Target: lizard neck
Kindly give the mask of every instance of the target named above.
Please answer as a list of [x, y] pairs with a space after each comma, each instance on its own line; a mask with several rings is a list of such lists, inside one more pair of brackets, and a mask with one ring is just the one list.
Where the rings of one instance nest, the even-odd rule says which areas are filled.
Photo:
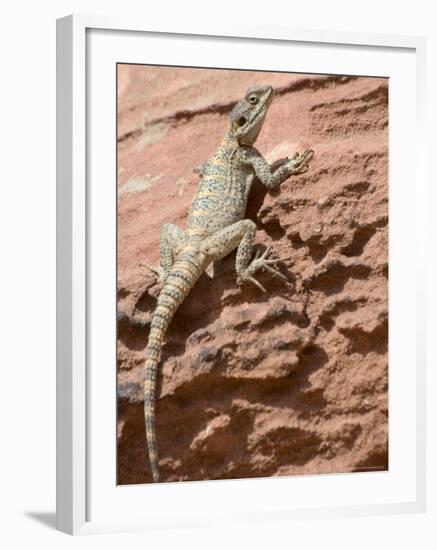
[[230, 124], [224, 136], [222, 143], [222, 147], [228, 149], [235, 149], [239, 147], [239, 145], [238, 141], [231, 124]]

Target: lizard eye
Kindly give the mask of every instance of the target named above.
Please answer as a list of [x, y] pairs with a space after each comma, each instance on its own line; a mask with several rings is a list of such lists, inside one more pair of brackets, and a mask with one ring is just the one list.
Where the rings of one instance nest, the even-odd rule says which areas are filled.
[[248, 120], [244, 117], [241, 117], [239, 118], [237, 123], [239, 127], [241, 127], [245, 125], [247, 121]]
[[248, 101], [252, 104], [256, 104], [258, 101], [258, 97], [255, 95], [251, 95], [250, 97], [249, 95]]

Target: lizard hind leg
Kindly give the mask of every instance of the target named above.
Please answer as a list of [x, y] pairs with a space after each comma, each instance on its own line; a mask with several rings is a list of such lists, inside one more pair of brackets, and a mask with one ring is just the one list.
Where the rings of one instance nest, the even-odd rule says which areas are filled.
[[161, 229], [160, 242], [160, 261], [158, 266], [152, 266], [142, 263], [157, 275], [160, 282], [164, 283], [168, 276], [178, 254], [183, 247], [187, 240], [187, 237], [183, 230], [177, 226], [172, 224], [164, 224]]
[[264, 269], [280, 277], [285, 278], [271, 266], [279, 261], [270, 258], [270, 249], [267, 249], [262, 255], [258, 251], [252, 261], [253, 249], [253, 243], [256, 233], [256, 224], [251, 220], [245, 219], [228, 226], [218, 231], [204, 241], [201, 246], [201, 251], [207, 254], [212, 261], [220, 260], [237, 248], [236, 261], [237, 284], [241, 285], [246, 282], [250, 282], [255, 285], [265, 293], [265, 289], [253, 276], [259, 269]]

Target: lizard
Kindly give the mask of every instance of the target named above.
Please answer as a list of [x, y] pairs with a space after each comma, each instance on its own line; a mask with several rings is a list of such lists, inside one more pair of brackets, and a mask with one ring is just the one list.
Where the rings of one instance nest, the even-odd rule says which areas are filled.
[[174, 314], [203, 272], [214, 262], [222, 259], [236, 249], [235, 265], [238, 285], [252, 283], [262, 291], [267, 291], [254, 276], [259, 270], [266, 270], [277, 277], [286, 278], [273, 266], [282, 259], [274, 259], [269, 246], [262, 254], [258, 249], [253, 256], [253, 245], [256, 233], [256, 223], [244, 217], [250, 190], [255, 177], [269, 189], [275, 188], [292, 175], [305, 172], [314, 152], [308, 149], [302, 154], [297, 153], [273, 171], [263, 156], [254, 146], [263, 125], [274, 94], [272, 86], [252, 86], [231, 111], [229, 123], [222, 142], [214, 154], [198, 171], [200, 182], [189, 212], [185, 231], [172, 224], [164, 224], [161, 229], [160, 240], [160, 258], [158, 266], [146, 266], [156, 274], [162, 285], [150, 323], [150, 329], [144, 364], [144, 406], [145, 432], [150, 464], [154, 483], [159, 481], [159, 472], [155, 425], [155, 406], [156, 378], [165, 334]]

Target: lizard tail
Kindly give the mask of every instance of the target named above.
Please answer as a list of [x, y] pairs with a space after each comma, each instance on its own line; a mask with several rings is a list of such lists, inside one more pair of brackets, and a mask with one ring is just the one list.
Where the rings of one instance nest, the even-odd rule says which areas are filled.
[[188, 250], [181, 253], [172, 268], [159, 295], [156, 308], [152, 316], [148, 343], [146, 353], [144, 376], [144, 412], [146, 437], [150, 464], [154, 482], [159, 482], [158, 454], [157, 450], [155, 426], [155, 401], [157, 368], [159, 364], [164, 336], [175, 312], [206, 267], [205, 262], [198, 252]]

